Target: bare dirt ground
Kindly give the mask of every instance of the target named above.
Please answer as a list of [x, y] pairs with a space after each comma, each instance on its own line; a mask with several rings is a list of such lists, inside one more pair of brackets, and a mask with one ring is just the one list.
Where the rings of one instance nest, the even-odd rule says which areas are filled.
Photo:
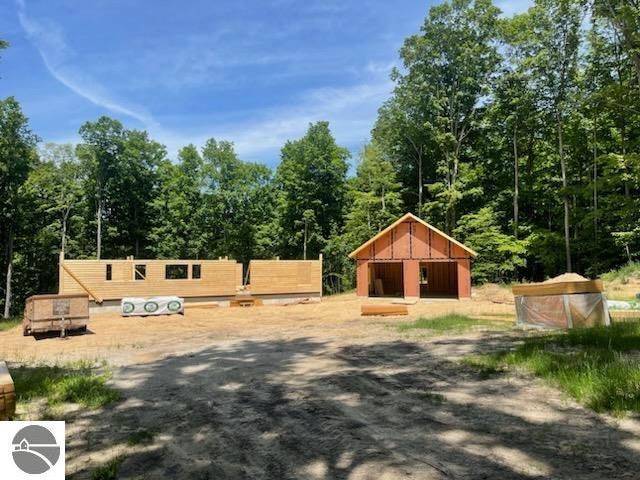
[[[511, 330], [428, 337], [419, 331], [400, 333], [393, 326], [408, 319], [359, 317], [360, 302], [353, 294], [325, 299], [322, 304], [242, 309], [189, 309], [184, 317], [158, 317], [122, 319], [116, 315], [97, 316], [91, 320], [91, 334], [63, 340], [23, 338], [17, 329], [0, 333], [0, 357], [20, 362], [52, 362], [80, 358], [108, 359], [114, 366], [113, 386], [122, 392], [124, 400], [101, 410], [75, 410], [67, 412], [67, 471], [72, 479], [90, 478], [92, 470], [113, 458], [121, 457], [120, 478], [251, 479], [481, 479], [546, 478], [569, 479], [640, 478], [640, 422], [632, 418], [618, 420], [586, 410], [530, 376], [511, 374], [485, 377], [458, 362], [465, 355], [513, 345], [522, 334]], [[473, 301], [431, 301], [409, 306], [410, 317], [433, 316], [453, 312], [513, 321], [513, 305], [493, 302], [480, 292]], [[131, 435], [141, 431], [154, 435], [147, 445], [128, 445]]]

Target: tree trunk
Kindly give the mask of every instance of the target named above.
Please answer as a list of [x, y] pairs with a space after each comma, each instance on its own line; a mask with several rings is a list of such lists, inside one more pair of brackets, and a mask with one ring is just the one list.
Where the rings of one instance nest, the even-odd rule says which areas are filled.
[[[597, 150], [597, 136], [596, 125], [594, 121], [593, 144], [593, 197], [594, 219], [594, 242], [597, 251], [598, 243], [598, 196], [597, 183], [598, 173]], [[596, 270], [598, 264], [596, 261]]]
[[303, 260], [306, 260], [307, 256], [307, 221], [305, 218], [304, 229], [304, 235], [303, 254]]
[[514, 128], [513, 142], [514, 160], [514, 196], [513, 200], [514, 230], [514, 235], [517, 240], [518, 236], [519, 208], [519, 161], [517, 145], [517, 130], [518, 129]]
[[423, 200], [423, 180], [422, 149], [422, 145], [418, 151], [418, 210], [418, 217], [421, 217], [422, 208]]
[[70, 213], [70, 207], [67, 207], [63, 215], [62, 222], [62, 229], [61, 236], [62, 234], [61, 243], [61, 252], [65, 252], [66, 248], [67, 228], [68, 217]]
[[566, 189], [568, 185], [567, 178], [567, 169], [564, 151], [563, 134], [563, 123], [560, 114], [558, 114], [557, 124], [558, 136], [558, 150], [561, 164], [562, 184], [565, 191], [563, 193], [564, 215], [564, 229], [565, 243], [566, 265], [566, 271], [571, 272], [572, 270], [570, 244], [570, 233], [569, 202], [569, 198], [566, 193]]
[[10, 225], [9, 230], [7, 249], [7, 268], [6, 277], [5, 296], [4, 311], [3, 316], [5, 319], [9, 318], [10, 314], [12, 296], [11, 287], [13, 264], [12, 266], [13, 258], [13, 231]]
[[137, 205], [135, 206], [134, 207], [134, 217], [135, 239], [135, 245], [134, 250], [135, 254], [135, 258], [139, 258], [140, 231], [138, 227], [138, 209]]
[[102, 224], [102, 199], [100, 198], [98, 199], [97, 218], [97, 259], [100, 260], [101, 258], [101, 246]]

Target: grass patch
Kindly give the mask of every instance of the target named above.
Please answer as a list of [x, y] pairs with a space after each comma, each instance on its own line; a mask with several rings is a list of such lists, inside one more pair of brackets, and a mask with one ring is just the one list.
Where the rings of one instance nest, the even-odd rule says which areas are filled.
[[629, 411], [640, 412], [640, 322], [625, 322], [606, 327], [596, 327], [571, 330], [567, 332], [540, 335], [524, 339], [524, 344], [511, 351], [505, 351], [479, 356], [468, 357], [464, 362], [479, 369], [481, 373], [488, 375], [510, 368], [519, 368], [533, 373], [554, 385], [581, 403], [596, 411], [607, 411], [619, 416]]
[[130, 446], [150, 444], [152, 443], [154, 438], [154, 434], [145, 429], [141, 429], [131, 434], [128, 438], [127, 442]]
[[625, 284], [631, 279], [635, 278], [640, 280], [640, 263], [636, 262], [634, 263], [628, 263], [615, 270], [612, 270], [601, 275], [601, 277], [604, 281], [609, 282], [617, 281], [623, 284]]
[[18, 325], [20, 325], [22, 321], [22, 317], [11, 317], [7, 319], [0, 319], [0, 331], [5, 331], [13, 328]]
[[97, 468], [92, 472], [91, 479], [94, 480], [116, 480], [118, 477], [118, 473], [122, 460], [120, 457], [116, 457], [107, 463]]
[[426, 318], [422, 317], [412, 322], [404, 323], [397, 326], [398, 331], [403, 332], [414, 330], [425, 330], [436, 333], [459, 333], [472, 330], [487, 329], [501, 329], [508, 328], [509, 325], [503, 322], [480, 319], [476, 319], [463, 315], [453, 314], [449, 314], [433, 318]]
[[105, 384], [111, 376], [111, 372], [107, 370], [105, 365], [98, 367], [88, 362], [77, 362], [62, 365], [21, 366], [10, 370], [15, 385], [17, 401], [27, 403], [35, 399], [44, 398], [48, 406], [55, 406], [65, 403], [74, 403], [91, 408], [97, 408], [120, 399], [120, 394]]

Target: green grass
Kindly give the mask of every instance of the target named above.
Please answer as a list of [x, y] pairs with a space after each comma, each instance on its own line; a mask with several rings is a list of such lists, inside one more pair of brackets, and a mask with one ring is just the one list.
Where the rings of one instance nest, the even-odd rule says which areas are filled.
[[632, 278], [640, 278], [640, 263], [634, 263], [626, 264], [615, 270], [610, 271], [603, 274], [601, 276], [602, 279], [607, 282], [619, 281], [619, 282], [624, 284], [628, 282]]
[[544, 334], [525, 339], [524, 344], [511, 351], [505, 351], [479, 356], [468, 357], [464, 362], [479, 369], [481, 373], [489, 376], [497, 372], [512, 368], [528, 371], [546, 380], [583, 404], [596, 411], [607, 411], [619, 416], [627, 412], [640, 412], [640, 322], [625, 322], [606, 327], [597, 327], [571, 330], [565, 333]]
[[95, 469], [92, 474], [91, 477], [92, 480], [116, 480], [118, 477], [118, 473], [122, 460], [120, 457], [116, 457], [107, 463]]
[[10, 329], [13, 328], [18, 325], [22, 323], [22, 318], [18, 317], [11, 317], [7, 319], [0, 319], [0, 331], [5, 331]]
[[46, 399], [47, 406], [55, 406], [65, 403], [74, 403], [91, 408], [97, 408], [120, 399], [120, 394], [105, 384], [112, 374], [103, 366], [99, 368], [87, 362], [78, 362], [62, 365], [55, 365], [21, 366], [10, 370], [15, 386], [17, 401], [25, 403], [41, 398]]
[[479, 319], [475, 319], [467, 316], [455, 314], [450, 314], [432, 318], [420, 318], [412, 322], [404, 323], [397, 326], [398, 331], [403, 332], [414, 330], [425, 330], [434, 333], [459, 333], [472, 330], [485, 329], [501, 329], [508, 328], [510, 325], [504, 322]]

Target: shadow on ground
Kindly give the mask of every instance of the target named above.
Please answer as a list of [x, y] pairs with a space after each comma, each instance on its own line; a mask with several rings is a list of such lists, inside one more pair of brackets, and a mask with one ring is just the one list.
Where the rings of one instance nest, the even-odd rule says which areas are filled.
[[[304, 339], [229, 342], [194, 353], [115, 370], [115, 384], [126, 400], [99, 412], [78, 412], [70, 417], [73, 432], [67, 444], [67, 469], [72, 479], [90, 478], [94, 467], [117, 455], [122, 460], [119, 478], [226, 479], [413, 479], [632, 478], [640, 471], [640, 458], [627, 444], [638, 441], [637, 436], [614, 427], [597, 415], [559, 399], [534, 381], [503, 376], [488, 378], [433, 353], [430, 344], [404, 341], [342, 346]], [[131, 446], [127, 442], [141, 430], [153, 438], [149, 444]], [[496, 345], [509, 341], [493, 335]]]

